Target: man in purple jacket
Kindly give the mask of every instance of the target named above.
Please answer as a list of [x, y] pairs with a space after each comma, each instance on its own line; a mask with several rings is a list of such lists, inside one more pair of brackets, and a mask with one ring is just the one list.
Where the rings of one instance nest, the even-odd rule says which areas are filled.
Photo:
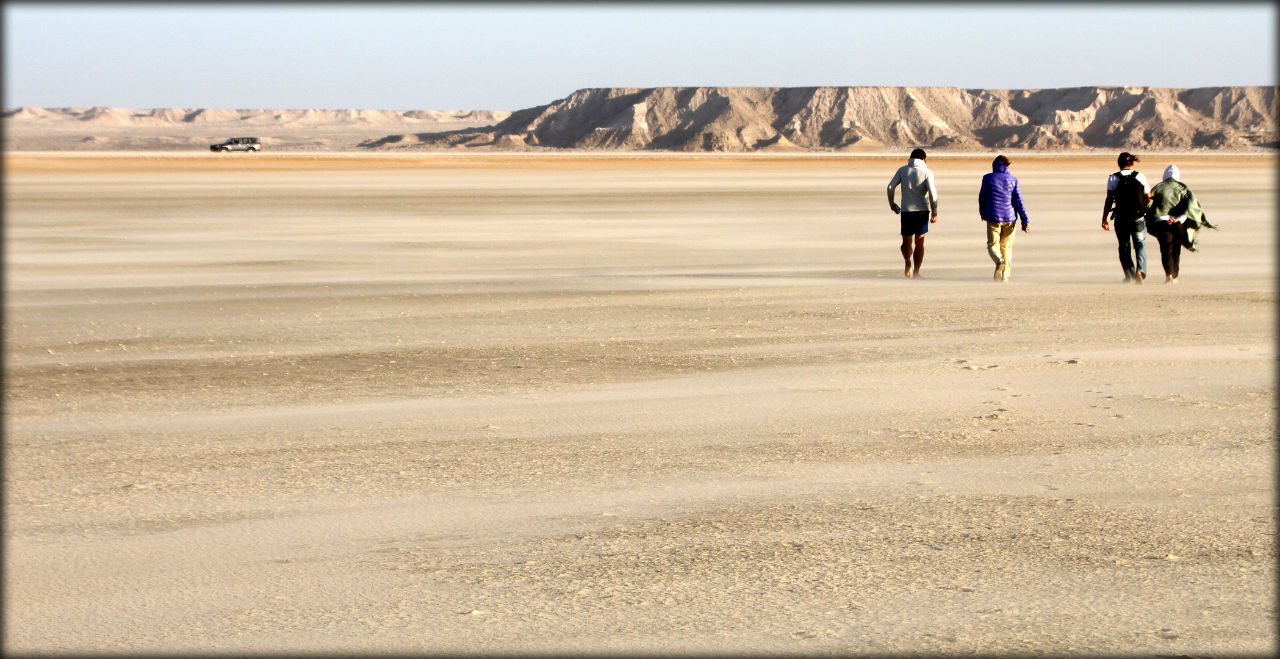
[[1007, 283], [1011, 273], [1011, 264], [1016, 223], [1020, 218], [1023, 232], [1029, 232], [1029, 220], [1023, 202], [1018, 180], [1007, 171], [1011, 160], [1001, 154], [992, 163], [993, 172], [983, 176], [979, 197], [979, 216], [987, 225], [987, 250], [995, 265], [994, 280]]

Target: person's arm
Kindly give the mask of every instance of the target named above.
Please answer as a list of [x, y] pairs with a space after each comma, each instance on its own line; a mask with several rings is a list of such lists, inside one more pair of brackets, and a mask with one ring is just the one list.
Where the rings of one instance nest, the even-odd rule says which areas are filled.
[[938, 218], [938, 194], [936, 189], [936, 185], [932, 171], [930, 171], [927, 177], [927, 193], [931, 211], [930, 223], [936, 223]]
[[[1170, 225], [1175, 225], [1179, 223], [1186, 210], [1186, 196], [1184, 193], [1173, 206], [1169, 208], [1166, 215], [1160, 217], [1167, 217], [1167, 223]], [[1153, 207], [1149, 207], [1149, 215], [1154, 216], [1161, 209]]]
[[1105, 230], [1110, 231], [1110, 226], [1108, 221], [1114, 202], [1114, 191], [1108, 190], [1104, 205], [1101, 226]]
[[986, 222], [984, 211], [989, 195], [988, 179], [985, 175], [982, 180], [978, 197], [978, 212], [980, 219], [984, 222]]
[[901, 182], [901, 170], [896, 171], [887, 188], [887, 192], [889, 207], [895, 214], [900, 212], [900, 207], [896, 204], [894, 199], [895, 191]]
[[1198, 225], [1202, 221], [1203, 215], [1203, 211], [1202, 207], [1192, 191], [1188, 186], [1186, 194], [1186, 210], [1182, 217], [1183, 220], [1188, 220]]
[[1021, 221], [1023, 232], [1029, 232], [1029, 220], [1021, 194], [1020, 189], [1020, 183], [1015, 180], [1011, 195], [1012, 204], [1017, 214]]

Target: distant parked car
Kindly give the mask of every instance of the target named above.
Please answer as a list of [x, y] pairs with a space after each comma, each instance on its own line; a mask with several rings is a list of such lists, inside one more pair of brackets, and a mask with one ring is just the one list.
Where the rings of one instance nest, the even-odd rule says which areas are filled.
[[210, 150], [214, 152], [245, 151], [256, 152], [261, 150], [261, 145], [258, 137], [232, 137], [221, 143], [210, 145]]

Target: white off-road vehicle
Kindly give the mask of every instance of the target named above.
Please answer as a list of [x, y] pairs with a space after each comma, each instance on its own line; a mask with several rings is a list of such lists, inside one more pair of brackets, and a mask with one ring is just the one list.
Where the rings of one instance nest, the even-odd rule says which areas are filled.
[[258, 137], [232, 137], [221, 143], [210, 145], [210, 150], [214, 152], [244, 151], [255, 152], [260, 151], [262, 147]]

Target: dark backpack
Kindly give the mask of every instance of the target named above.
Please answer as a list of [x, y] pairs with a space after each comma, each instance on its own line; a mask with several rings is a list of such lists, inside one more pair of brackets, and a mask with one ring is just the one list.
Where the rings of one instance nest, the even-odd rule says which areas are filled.
[[1114, 202], [1113, 219], [1134, 219], [1140, 217], [1145, 213], [1146, 205], [1144, 198], [1145, 191], [1142, 183], [1138, 180], [1136, 170], [1131, 174], [1127, 175], [1117, 172], [1118, 180], [1113, 195]]

